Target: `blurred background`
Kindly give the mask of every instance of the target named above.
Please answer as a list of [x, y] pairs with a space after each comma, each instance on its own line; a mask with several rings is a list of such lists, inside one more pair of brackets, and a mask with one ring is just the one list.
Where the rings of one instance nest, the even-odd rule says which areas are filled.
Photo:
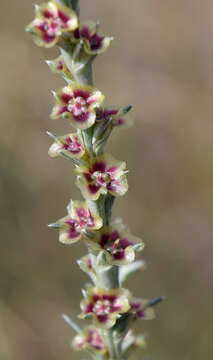
[[[213, 81], [213, 24], [212, 19], [213, 1], [173, 0], [115, 0], [82, 0], [82, 19], [100, 20], [104, 32], [114, 36], [115, 40], [109, 50], [98, 58], [95, 69], [95, 83], [106, 95], [109, 104], [116, 106], [134, 104], [135, 126], [128, 130], [115, 131], [109, 144], [110, 151], [119, 159], [128, 161], [130, 190], [127, 196], [116, 202], [114, 214], [122, 216], [135, 234], [142, 236], [147, 245], [143, 255], [149, 264], [148, 271], [139, 274], [127, 284], [137, 296], [152, 297], [165, 294], [167, 301], [157, 308], [157, 319], [151, 322], [140, 322], [140, 329], [148, 335], [149, 346], [145, 352], [152, 360], [188, 360], [213, 359], [213, 313], [212, 309], [213, 295], [212, 281], [213, 271], [212, 253], [213, 211], [213, 169], [212, 165], [213, 147], [213, 103], [212, 99]], [[80, 289], [86, 279], [76, 265], [76, 258], [82, 256], [86, 250], [79, 244], [70, 247], [59, 244], [57, 231], [48, 230], [46, 225], [63, 216], [70, 197], [77, 200], [81, 195], [74, 185], [74, 177], [69, 163], [62, 159], [51, 160], [47, 154], [50, 141], [45, 132], [49, 130], [63, 135], [70, 129], [64, 121], [53, 122], [48, 118], [53, 102], [50, 90], [63, 86], [63, 80], [51, 73], [43, 60], [56, 58], [57, 50], [37, 49], [29, 35], [24, 33], [24, 26], [33, 19], [32, 0], [12, 1], [2, 0], [0, 6], [1, 74], [0, 91], [1, 120], [0, 124], [1, 176], [0, 180], [1, 206], [0, 299], [0, 360], [32, 360], [85, 359], [85, 355], [71, 352], [69, 343], [74, 334], [61, 319], [61, 313], [72, 314], [74, 318], [79, 312]]]

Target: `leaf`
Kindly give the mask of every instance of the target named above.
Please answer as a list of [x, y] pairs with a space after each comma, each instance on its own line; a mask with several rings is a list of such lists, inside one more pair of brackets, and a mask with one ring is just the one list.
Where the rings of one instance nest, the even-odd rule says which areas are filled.
[[107, 264], [105, 251], [100, 251], [97, 257], [96, 261], [96, 265], [99, 266], [105, 266]]
[[119, 276], [121, 285], [126, 281], [129, 276], [140, 270], [141, 270], [145, 269], [146, 265], [144, 261], [143, 260], [139, 260], [137, 261], [136, 261], [127, 265], [123, 265], [120, 269]]
[[120, 115], [118, 116], [123, 115], [124, 115], [131, 111], [132, 109], [132, 105], [127, 105], [129, 106], [126, 106], [122, 108], [120, 108], [118, 114], [116, 115]]
[[61, 228], [60, 224], [56, 223], [52, 223], [54, 224], [49, 224], [48, 227], [50, 228], [57, 229]]
[[93, 142], [93, 144], [99, 139], [97, 138], [101, 138], [106, 131], [108, 127], [109, 127], [112, 122], [112, 118], [110, 118], [108, 119], [104, 121], [104, 120], [99, 123], [94, 130], [92, 142]]
[[82, 43], [77, 44], [72, 44], [67, 41], [63, 42], [59, 45], [61, 53], [64, 59], [66, 65], [70, 72], [71, 72], [72, 76], [77, 82], [90, 85], [92, 84], [92, 61], [94, 60], [94, 56], [87, 55], [83, 50], [82, 47]]
[[165, 298], [164, 296], [163, 296], [161, 296], [150, 300], [147, 305], [147, 307], [152, 307], [157, 305], [166, 299]]
[[52, 133], [48, 131], [46, 132], [49, 137], [55, 141], [59, 140], [58, 139], [57, 136]]
[[133, 251], [140, 251], [144, 248], [144, 244], [142, 243], [136, 243], [138, 244], [135, 244], [131, 247], [135, 250]]
[[81, 289], [82, 294], [84, 298], [87, 298], [87, 293], [85, 289]]
[[81, 329], [78, 324], [71, 319], [68, 315], [64, 314], [62, 314], [62, 317], [65, 322], [75, 331], [78, 333], [81, 333]]

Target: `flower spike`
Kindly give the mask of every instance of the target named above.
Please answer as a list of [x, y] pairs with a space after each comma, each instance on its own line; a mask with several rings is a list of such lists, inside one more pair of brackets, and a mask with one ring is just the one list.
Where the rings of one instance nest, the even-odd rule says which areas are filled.
[[60, 156], [69, 160], [68, 165], [74, 165], [76, 177], [76, 184], [85, 200], [79, 201], [70, 201], [67, 207], [67, 215], [48, 226], [59, 231], [59, 242], [66, 245], [78, 242], [86, 246], [88, 253], [76, 261], [80, 268], [89, 278], [85, 288], [81, 289], [82, 299], [80, 304], [81, 310], [79, 318], [92, 321], [87, 327], [81, 327], [69, 316], [63, 313], [62, 317], [68, 326], [77, 333], [71, 345], [76, 350], [84, 350], [97, 360], [128, 360], [136, 348], [144, 349], [145, 345], [145, 339], [143, 335], [136, 336], [131, 327], [138, 318], [146, 320], [155, 318], [154, 307], [165, 298], [159, 297], [149, 300], [133, 298], [130, 292], [123, 288], [125, 280], [138, 271], [146, 268], [145, 260], [135, 260], [137, 252], [143, 250], [144, 244], [142, 240], [131, 234], [127, 226], [119, 219], [111, 221], [112, 209], [115, 199], [125, 194], [128, 189], [126, 162], [117, 160], [104, 150], [108, 140], [115, 128], [127, 127], [132, 124], [127, 115], [133, 107], [130, 105], [119, 108], [106, 107], [104, 103], [105, 96], [93, 84], [93, 63], [96, 57], [108, 48], [112, 40], [110, 36], [105, 36], [99, 32], [99, 23], [89, 23], [79, 24], [79, 0], [47, 0], [47, 2], [35, 6], [35, 18], [28, 26], [26, 30], [31, 33], [36, 44], [45, 48], [50, 48], [57, 44], [61, 55], [52, 60], [46, 61], [51, 71], [61, 76], [67, 85], [52, 93], [55, 101], [51, 114], [52, 119], [64, 119], [77, 130], [73, 133], [68, 130], [66, 135], [59, 136], [47, 131], [48, 136], [53, 140], [48, 152], [49, 156], [53, 158]]

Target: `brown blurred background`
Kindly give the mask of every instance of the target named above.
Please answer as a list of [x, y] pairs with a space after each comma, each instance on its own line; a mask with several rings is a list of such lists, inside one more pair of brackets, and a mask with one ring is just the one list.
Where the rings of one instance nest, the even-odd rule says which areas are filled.
[[[152, 297], [165, 294], [167, 301], [157, 308], [158, 316], [154, 322], [141, 322], [140, 328], [149, 335], [149, 347], [146, 352], [154, 360], [209, 360], [213, 358], [213, 317], [212, 308], [213, 296], [212, 279], [213, 271], [212, 256], [213, 208], [212, 167], [213, 145], [213, 102], [212, 98], [213, 82], [213, 5], [212, 1], [176, 0], [107, 0], [82, 0], [82, 19], [101, 20], [103, 30], [114, 36], [115, 40], [109, 51], [100, 57], [96, 63], [95, 74], [96, 85], [106, 94], [109, 104], [116, 105], [134, 104], [135, 128], [114, 133], [109, 145], [110, 151], [119, 159], [126, 159], [130, 170], [129, 176], [130, 190], [127, 196], [117, 202], [114, 213], [123, 217], [135, 234], [142, 236], [147, 245], [144, 255], [149, 263], [148, 271], [140, 274], [127, 284], [137, 296]], [[72, 353], [68, 345], [74, 333], [61, 320], [61, 312], [75, 315], [79, 313], [80, 289], [86, 279], [76, 265], [76, 258], [84, 254], [84, 248], [79, 244], [69, 247], [59, 245], [56, 232], [47, 229], [46, 224], [63, 216], [70, 196], [75, 200], [81, 195], [74, 185], [74, 177], [68, 162], [62, 159], [52, 160], [47, 154], [50, 141], [44, 131], [49, 130], [63, 135], [69, 128], [64, 121], [51, 122], [49, 115], [53, 103], [50, 91], [61, 86], [64, 82], [49, 71], [43, 59], [53, 59], [58, 51], [37, 48], [29, 35], [24, 33], [24, 27], [33, 17], [32, 0], [10, 1], [2, 0], [0, 5], [1, 75], [0, 89], [1, 123], [0, 141], [1, 155], [1, 177], [0, 181], [1, 203], [0, 307], [0, 360], [50, 360], [85, 359], [86, 355]]]

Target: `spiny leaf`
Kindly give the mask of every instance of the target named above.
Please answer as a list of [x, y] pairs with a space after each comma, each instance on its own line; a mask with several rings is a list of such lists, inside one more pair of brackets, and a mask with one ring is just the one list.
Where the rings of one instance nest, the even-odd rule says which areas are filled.
[[82, 332], [81, 331], [81, 329], [78, 324], [71, 319], [68, 315], [64, 314], [62, 314], [62, 317], [65, 322], [75, 331], [78, 333]]
[[120, 268], [119, 276], [121, 285], [126, 281], [129, 276], [142, 269], [145, 269], [146, 264], [145, 263], [143, 260], [139, 260], [130, 264], [124, 265]]

